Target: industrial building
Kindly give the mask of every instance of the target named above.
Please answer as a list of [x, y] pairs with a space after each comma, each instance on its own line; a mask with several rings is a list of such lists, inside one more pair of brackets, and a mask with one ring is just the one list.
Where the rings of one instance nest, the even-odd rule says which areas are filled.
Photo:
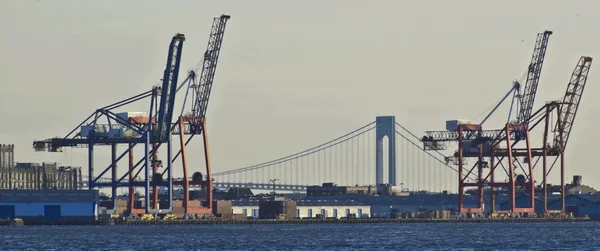
[[293, 219], [297, 217], [296, 215], [297, 205], [296, 201], [292, 200], [287, 200], [282, 197], [274, 197], [276, 198], [265, 200], [259, 200], [259, 207], [258, 205], [259, 213], [259, 218], [264, 219]]
[[[566, 212], [575, 216], [580, 217], [586, 215], [596, 220], [600, 219], [600, 194], [570, 194], [565, 197], [565, 204]], [[549, 207], [555, 208], [560, 206], [560, 200], [549, 201]]]
[[36, 190], [48, 189], [69, 190], [74, 190], [81, 189], [82, 185], [81, 167], [70, 167], [60, 166], [56, 163], [15, 163], [14, 158], [14, 145], [8, 145], [2, 144], [0, 147], [0, 189]]
[[96, 202], [98, 199], [98, 191], [94, 190], [0, 190], [0, 219], [15, 218], [20, 218], [27, 222], [35, 221], [56, 220], [72, 220], [76, 221], [97, 220], [98, 212]]
[[[565, 213], [572, 213], [576, 216], [586, 214], [590, 216], [599, 214], [596, 210], [596, 203], [600, 202], [600, 198], [597, 194], [597, 190], [582, 183], [582, 176], [578, 175], [574, 175], [571, 183], [565, 185], [566, 196], [565, 199]], [[561, 208], [560, 203], [560, 186], [555, 186], [549, 185], [549, 191], [547, 207], [550, 210], [558, 210]], [[515, 202], [517, 207], [525, 207], [530, 205], [530, 199], [528, 194], [521, 194], [516, 197]], [[535, 199], [534, 206], [536, 214], [543, 214], [543, 200], [538, 195]], [[500, 201], [500, 210], [507, 210], [510, 208], [509, 201]]]

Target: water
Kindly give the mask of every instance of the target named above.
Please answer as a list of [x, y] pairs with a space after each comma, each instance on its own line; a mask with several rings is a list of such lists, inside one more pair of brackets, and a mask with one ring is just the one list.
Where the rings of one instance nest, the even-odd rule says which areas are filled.
[[0, 227], [0, 250], [25, 250], [29, 249], [42, 250], [598, 250], [600, 246], [600, 222], [581, 222], [577, 223], [535, 223], [443, 224], [343, 224], [283, 225], [169, 225], [147, 226], [72, 226]]

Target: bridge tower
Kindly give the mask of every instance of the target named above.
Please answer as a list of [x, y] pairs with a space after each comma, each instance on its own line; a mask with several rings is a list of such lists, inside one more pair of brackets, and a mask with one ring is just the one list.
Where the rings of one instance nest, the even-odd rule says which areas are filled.
[[396, 141], [395, 116], [377, 116], [376, 121], [376, 184], [384, 184], [384, 169], [383, 165], [384, 149], [383, 140], [387, 135], [388, 139], [388, 145], [387, 149], [388, 153], [388, 183], [393, 186], [396, 186]]

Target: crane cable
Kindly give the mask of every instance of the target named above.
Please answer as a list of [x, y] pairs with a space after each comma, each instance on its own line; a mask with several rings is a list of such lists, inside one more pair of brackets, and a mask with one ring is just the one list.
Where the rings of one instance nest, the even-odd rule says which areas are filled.
[[[475, 119], [476, 120], [480, 118], [481, 118], [482, 115], [486, 114], [496, 105], [503, 99], [501, 98], [499, 99], [493, 103], [485, 110], [473, 119]], [[519, 79], [518, 77], [518, 82], [520, 83], [524, 80], [528, 73], [528, 71], [525, 71]]]

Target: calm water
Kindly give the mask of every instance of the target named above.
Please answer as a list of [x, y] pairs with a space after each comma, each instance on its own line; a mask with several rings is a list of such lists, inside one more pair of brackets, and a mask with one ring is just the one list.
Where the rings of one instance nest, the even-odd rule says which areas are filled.
[[186, 225], [164, 226], [91, 226], [24, 227], [20, 228], [0, 227], [0, 250], [24, 250], [28, 249], [43, 250], [273, 250], [600, 250], [600, 222], [585, 222], [585, 223], [481, 224], [369, 224], [336, 225], [330, 224], [308, 225]]

